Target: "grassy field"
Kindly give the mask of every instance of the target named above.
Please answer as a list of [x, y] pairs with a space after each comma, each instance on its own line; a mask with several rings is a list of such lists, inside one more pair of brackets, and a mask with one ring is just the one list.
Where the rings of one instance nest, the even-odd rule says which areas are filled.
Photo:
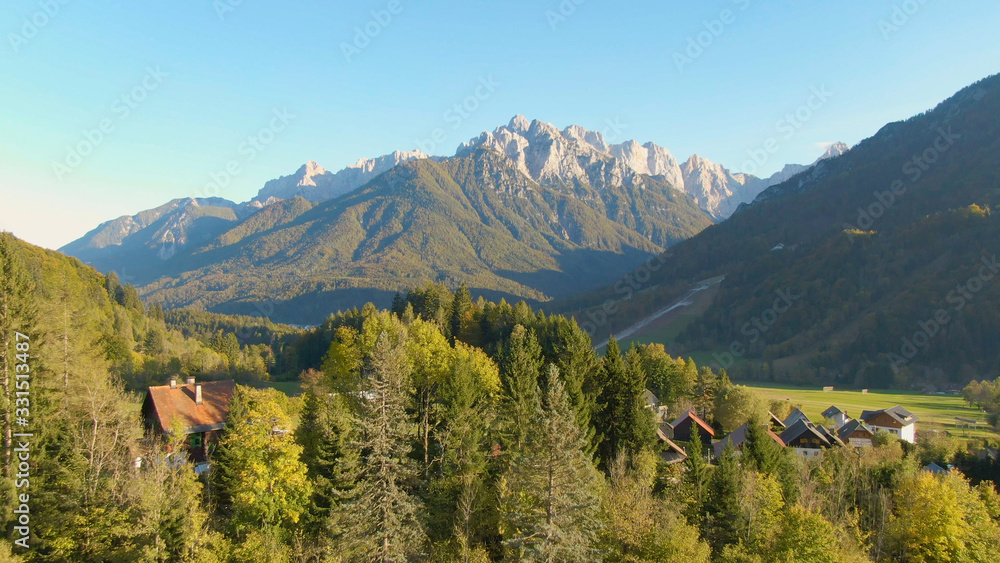
[[298, 396], [301, 392], [301, 384], [297, 381], [282, 381], [278, 382], [266, 382], [262, 383], [257, 387], [264, 388], [274, 388], [284, 393], [289, 396]]
[[[922, 423], [937, 423], [954, 436], [980, 438], [995, 438], [999, 435], [991, 429], [986, 422], [985, 415], [979, 410], [968, 406], [960, 396], [928, 395], [912, 392], [871, 390], [866, 394], [856, 391], [840, 391], [825, 392], [821, 389], [774, 385], [764, 385], [757, 383], [743, 383], [759, 390], [768, 398], [788, 400], [801, 408], [810, 419], [817, 423], [824, 420], [820, 413], [830, 406], [835, 405], [852, 417], [858, 417], [862, 410], [875, 410], [899, 405], [918, 416], [920, 420], [917, 425], [918, 434]], [[955, 417], [979, 421], [979, 429], [967, 429], [956, 425]]]

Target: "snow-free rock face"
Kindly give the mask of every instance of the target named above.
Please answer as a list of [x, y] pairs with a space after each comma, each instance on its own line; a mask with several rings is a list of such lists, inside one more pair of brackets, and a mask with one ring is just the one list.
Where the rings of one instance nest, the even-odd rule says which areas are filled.
[[683, 176], [680, 166], [670, 151], [651, 142], [641, 145], [635, 141], [628, 141], [621, 144], [609, 146], [609, 151], [612, 155], [621, 160], [638, 173], [654, 176], [664, 176], [667, 181], [678, 188], [684, 188]]
[[692, 156], [680, 166], [686, 192], [697, 201], [700, 207], [716, 217], [728, 217], [738, 207], [739, 203], [752, 201], [759, 192], [764, 189], [762, 180], [754, 176], [746, 174], [734, 174], [721, 165], [703, 158], [697, 154]]
[[299, 196], [313, 202], [320, 202], [340, 196], [357, 188], [399, 164], [413, 159], [428, 158], [427, 154], [417, 151], [397, 151], [390, 154], [371, 159], [361, 159], [355, 164], [335, 173], [327, 171], [314, 161], [309, 161], [293, 174], [267, 182], [253, 201], [265, 202], [271, 198], [288, 199]]
[[467, 156], [479, 149], [493, 150], [507, 156], [518, 170], [542, 185], [585, 183], [597, 189], [602, 189], [611, 185], [631, 185], [635, 172], [622, 162], [596, 147], [606, 147], [602, 134], [576, 126], [561, 131], [553, 125], [536, 120], [529, 122], [522, 115], [513, 118], [508, 125], [497, 128], [461, 145], [456, 152], [457, 157]]
[[[762, 190], [810, 168], [802, 165], [789, 165], [769, 179], [763, 179], [747, 174], [731, 172], [724, 167], [696, 154], [680, 165], [669, 150], [650, 142], [641, 144], [633, 140], [609, 145], [602, 133], [574, 125], [561, 130], [550, 124], [517, 115], [506, 125], [484, 133], [459, 147], [456, 156], [467, 155], [478, 149], [490, 149], [507, 156], [517, 169], [543, 185], [585, 183], [598, 189], [617, 184], [632, 188], [639, 184], [638, 175], [659, 176], [676, 189], [685, 193], [697, 201], [700, 207], [717, 219], [727, 218], [741, 203], [750, 203]], [[846, 145], [839, 143], [831, 146], [824, 158], [846, 150]]]

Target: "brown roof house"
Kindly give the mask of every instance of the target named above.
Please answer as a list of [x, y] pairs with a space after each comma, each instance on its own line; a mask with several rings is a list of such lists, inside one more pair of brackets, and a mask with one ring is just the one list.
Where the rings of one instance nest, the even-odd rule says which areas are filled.
[[704, 455], [709, 455], [711, 452], [711, 444], [715, 434], [713, 428], [692, 412], [689, 411], [676, 419], [672, 422], [664, 424], [660, 427], [668, 438], [676, 442], [690, 442], [693, 435], [697, 433], [701, 440]]
[[838, 429], [837, 434], [841, 440], [855, 447], [871, 447], [875, 436], [875, 432], [861, 421], [851, 419]]
[[915, 443], [915, 424], [919, 419], [914, 415], [898, 405], [890, 408], [873, 411], [863, 411], [859, 418], [867, 424], [874, 431], [884, 431], [910, 443]]
[[[726, 447], [731, 445], [737, 452], [740, 452], [747, 440], [747, 436], [748, 422], [744, 424], [722, 439], [713, 444], [715, 458], [721, 458]], [[770, 428], [765, 428], [766, 434], [777, 444], [782, 447], [786, 446], [779, 436], [773, 432]]]
[[660, 455], [664, 462], [670, 465], [682, 462], [687, 459], [687, 455], [683, 448], [682, 448], [668, 438], [662, 427], [666, 425], [661, 425], [657, 427], [657, 433], [658, 441], [661, 446]]
[[796, 454], [807, 458], [821, 456], [824, 449], [844, 445], [841, 440], [823, 427], [817, 427], [805, 419], [799, 419], [778, 436], [789, 447], [794, 448]]
[[150, 387], [142, 406], [142, 412], [145, 425], [149, 432], [166, 435], [177, 429], [186, 436], [185, 444], [190, 460], [200, 464], [206, 462], [226, 425], [231, 401], [235, 391], [235, 382], [231, 380], [197, 383], [194, 377], [188, 377], [184, 385], [178, 384], [177, 377], [172, 377], [168, 385]]

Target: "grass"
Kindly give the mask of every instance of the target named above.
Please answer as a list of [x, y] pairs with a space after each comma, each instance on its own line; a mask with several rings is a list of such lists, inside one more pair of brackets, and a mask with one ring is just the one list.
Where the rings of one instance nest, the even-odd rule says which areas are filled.
[[[915, 414], [921, 420], [917, 424], [918, 434], [922, 423], [938, 424], [954, 436], [977, 438], [997, 438], [998, 434], [987, 424], [984, 412], [967, 405], [962, 397], [946, 395], [929, 395], [913, 392], [886, 390], [871, 390], [866, 394], [856, 391], [835, 390], [831, 392], [825, 392], [820, 388], [805, 388], [772, 384], [764, 385], [753, 382], [743, 384], [753, 387], [771, 399], [785, 399], [800, 407], [813, 422], [822, 422], [821, 412], [830, 406], [835, 405], [856, 419], [863, 410], [875, 410], [899, 405]], [[955, 417], [979, 421], [978, 429], [967, 429], [956, 425]]]
[[278, 390], [291, 397], [301, 394], [301, 384], [297, 381], [279, 381], [275, 382], [264, 382], [258, 385], [261, 388], [273, 388]]

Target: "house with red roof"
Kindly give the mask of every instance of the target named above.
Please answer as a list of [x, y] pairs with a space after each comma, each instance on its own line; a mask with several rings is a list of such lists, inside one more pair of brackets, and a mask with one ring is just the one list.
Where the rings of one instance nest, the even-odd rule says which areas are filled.
[[176, 430], [185, 435], [185, 446], [190, 459], [197, 463], [206, 462], [226, 425], [230, 407], [236, 384], [233, 380], [206, 382], [196, 382], [195, 377], [188, 377], [184, 384], [179, 384], [176, 377], [172, 377], [167, 385], [150, 387], [142, 405], [142, 415], [147, 432], [158, 435], [169, 435]]

